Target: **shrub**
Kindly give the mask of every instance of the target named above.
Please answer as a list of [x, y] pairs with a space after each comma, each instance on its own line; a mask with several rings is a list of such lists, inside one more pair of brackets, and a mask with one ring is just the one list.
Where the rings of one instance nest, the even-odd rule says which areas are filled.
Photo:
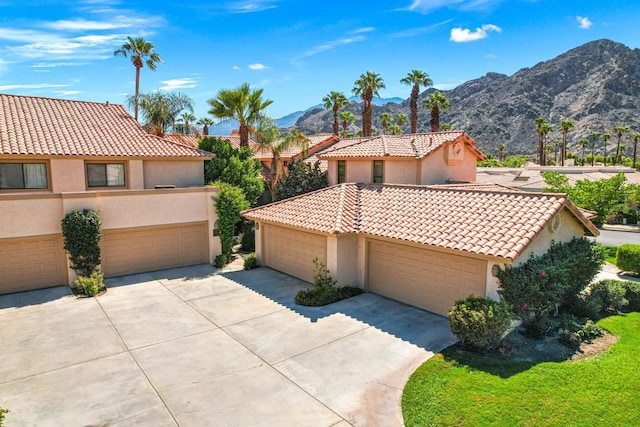
[[251, 254], [247, 256], [244, 260], [244, 270], [249, 270], [254, 269], [258, 267], [258, 264], [257, 259], [255, 253], [251, 253]]
[[624, 244], [618, 248], [616, 264], [621, 270], [640, 274], [640, 245], [630, 244]]
[[250, 252], [255, 251], [255, 223], [251, 221], [245, 225], [245, 230], [242, 235], [241, 244], [241, 249], [246, 252]]
[[640, 283], [628, 281], [624, 281], [623, 284], [626, 290], [625, 295], [626, 300], [627, 298], [628, 304], [626, 308], [625, 306], [625, 311], [634, 312], [640, 312]]
[[101, 253], [99, 244], [101, 239], [101, 221], [98, 212], [87, 209], [80, 211], [73, 211], [65, 215], [61, 223], [65, 251], [69, 254], [72, 269], [82, 276], [89, 277], [101, 262]]
[[592, 299], [599, 300], [601, 307], [601, 313], [608, 314], [620, 312], [624, 307], [628, 305], [628, 301], [625, 297], [626, 292], [626, 288], [623, 281], [615, 280], [603, 280], [591, 285], [589, 294]]
[[593, 339], [604, 335], [604, 330], [590, 319], [583, 321], [575, 316], [567, 315], [564, 319], [564, 325], [559, 334], [559, 340], [564, 343], [574, 348], [580, 347], [581, 343], [585, 341], [589, 341]]
[[227, 256], [224, 254], [219, 254], [221, 255], [217, 255], [214, 260], [214, 263], [217, 268], [223, 268], [227, 263]]
[[0, 427], [1, 427], [4, 425], [5, 415], [6, 413], [11, 412], [9, 410], [4, 408], [0, 407]]
[[318, 258], [314, 258], [313, 262], [315, 266], [314, 279], [314, 288], [299, 291], [295, 297], [295, 303], [306, 306], [322, 306], [361, 294], [362, 290], [356, 287], [337, 287], [337, 281], [330, 276], [329, 271], [323, 263]]
[[79, 276], [74, 282], [74, 286], [77, 291], [89, 297], [92, 297], [96, 295], [101, 291], [105, 289], [104, 282], [104, 277], [102, 273], [98, 272], [93, 272], [89, 277]]
[[496, 349], [511, 322], [511, 312], [508, 304], [480, 297], [476, 297], [472, 295], [463, 300], [458, 300], [449, 312], [448, 316], [452, 332], [456, 335], [463, 347], [484, 353], [491, 350]]
[[[240, 212], [245, 209], [249, 209], [249, 204], [240, 188], [222, 182], [218, 182], [214, 184], [220, 188], [215, 200], [218, 227], [220, 234], [222, 253], [225, 256], [223, 266], [231, 255], [233, 249], [236, 226], [241, 220]], [[216, 267], [218, 265], [216, 260]]]

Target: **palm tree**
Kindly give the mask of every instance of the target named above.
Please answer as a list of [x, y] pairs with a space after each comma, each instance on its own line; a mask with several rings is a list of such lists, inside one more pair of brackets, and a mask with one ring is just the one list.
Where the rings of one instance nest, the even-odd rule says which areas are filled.
[[635, 132], [630, 135], [630, 138], [634, 141], [633, 150], [633, 168], [636, 168], [636, 162], [637, 158], [636, 157], [638, 141], [640, 138], [640, 133], [636, 132]]
[[[543, 145], [547, 147], [547, 148], [551, 147], [551, 145], [547, 146], [547, 138], [548, 134], [552, 132], [553, 128], [550, 124], [546, 123], [542, 125], [541, 130], [543, 138]], [[544, 160], [546, 166], [547, 158], [547, 154], [551, 151], [547, 150], [546, 149]]]
[[506, 155], [506, 147], [504, 143], [500, 143], [497, 147], [497, 150], [496, 154], [498, 158], [498, 160], [501, 164], [503, 162]]
[[114, 51], [114, 56], [130, 57], [136, 70], [135, 85], [135, 102], [134, 115], [136, 122], [138, 119], [139, 91], [140, 69], [146, 64], [149, 69], [153, 71], [156, 70], [156, 63], [162, 62], [162, 58], [154, 51], [155, 46], [141, 38], [137, 38], [127, 37], [127, 41], [118, 50]]
[[427, 73], [417, 70], [413, 70], [407, 74], [407, 76], [400, 80], [401, 83], [412, 86], [410, 101], [411, 127], [411, 133], [417, 133], [418, 109], [418, 101], [420, 89], [420, 86], [429, 87], [433, 85], [433, 81], [429, 77]]
[[338, 114], [339, 110], [345, 107], [349, 102], [345, 95], [339, 92], [332, 91], [322, 99], [325, 109], [333, 111], [333, 129], [334, 135], [339, 135], [339, 129]]
[[594, 131], [593, 130], [589, 136], [590, 137], [592, 142], [591, 149], [591, 153], [592, 157], [591, 162], [591, 166], [594, 166], [595, 154], [595, 145], [601, 135], [599, 132]]
[[381, 113], [377, 118], [378, 122], [380, 123], [382, 127], [382, 131], [383, 135], [387, 133], [387, 129], [389, 124], [393, 121], [393, 116], [389, 113], [384, 112], [386, 113]]
[[542, 117], [539, 117], [534, 120], [536, 127], [536, 132], [538, 136], [538, 146], [539, 162], [540, 166], [544, 166], [545, 162], [544, 137], [544, 133], [541, 131], [544, 125], [548, 124], [546, 118]]
[[388, 126], [388, 130], [389, 130], [391, 134], [396, 135], [401, 135], [402, 133], [401, 127], [396, 124], [392, 124]]
[[438, 132], [440, 128], [440, 110], [446, 110], [450, 108], [450, 103], [444, 94], [436, 90], [436, 91], [430, 94], [424, 99], [422, 104], [423, 108], [429, 109], [431, 116], [430, 122], [431, 128], [431, 132]]
[[174, 124], [179, 113], [184, 110], [189, 112], [193, 112], [193, 102], [191, 98], [185, 94], [180, 92], [171, 92], [155, 91], [146, 94], [142, 93], [137, 97], [134, 95], [128, 97], [126, 101], [128, 107], [131, 108], [138, 102], [142, 117], [145, 122], [144, 128], [150, 133], [157, 135], [163, 135], [166, 131], [168, 127]]
[[398, 112], [395, 116], [395, 119], [399, 128], [400, 128], [400, 133], [401, 135], [402, 131], [403, 124], [407, 123], [408, 119], [406, 114], [402, 112]]
[[566, 156], [566, 145], [567, 135], [570, 130], [575, 128], [575, 122], [568, 120], [562, 120], [560, 126], [561, 131], [562, 129], [562, 144], [560, 152], [561, 166], [564, 166], [564, 160]]
[[589, 145], [589, 140], [586, 138], [582, 138], [578, 143], [582, 150], [582, 161], [583, 167], [586, 163], [585, 152], [586, 147]]
[[452, 129], [452, 125], [449, 123], [444, 123], [440, 125], [440, 130], [443, 131], [450, 131]]
[[347, 129], [349, 125], [350, 124], [355, 122], [356, 118], [354, 114], [348, 111], [343, 111], [339, 113], [339, 120], [341, 121], [342, 125], [342, 138], [345, 138], [347, 133]]
[[203, 135], [208, 137], [209, 133], [209, 127], [214, 125], [215, 123], [211, 118], [207, 117], [204, 117], [199, 119], [196, 123], [198, 125], [203, 126]]
[[604, 144], [604, 166], [608, 165], [607, 164], [607, 141], [611, 139], [611, 135], [608, 133], [606, 133], [602, 135], [602, 137]]
[[372, 117], [373, 113], [372, 100], [374, 96], [379, 96], [379, 90], [386, 87], [382, 79], [378, 73], [368, 71], [361, 75], [359, 79], [355, 81], [352, 91], [355, 95], [361, 97], [364, 105], [362, 116], [363, 124], [363, 136], [367, 137], [372, 135]]
[[259, 121], [256, 133], [257, 151], [270, 152], [272, 156], [271, 167], [271, 180], [268, 184], [272, 202], [276, 200], [276, 191], [279, 183], [285, 175], [285, 168], [281, 158], [283, 152], [294, 146], [298, 146], [305, 152], [308, 148], [308, 140], [301, 131], [297, 129], [282, 137], [278, 128], [271, 118], [263, 116]]
[[550, 144], [555, 147], [554, 154], [554, 164], [557, 165], [558, 163], [558, 155], [560, 151], [560, 155], [561, 154], [563, 143], [563, 141], [561, 140], [555, 140]]
[[622, 163], [621, 160], [621, 154], [620, 150], [623, 133], [627, 133], [631, 130], [627, 127], [625, 126], [617, 126], [613, 128], [613, 130], [617, 136], [617, 144], [616, 153], [614, 158], [613, 165], [614, 167], [616, 164], [616, 162]]
[[207, 101], [211, 107], [208, 113], [222, 119], [235, 119], [239, 124], [240, 145], [245, 147], [249, 145], [249, 133], [253, 126], [257, 124], [263, 115], [263, 110], [274, 102], [270, 99], [262, 100], [263, 89], [259, 89], [251, 90], [249, 83], [244, 83], [236, 89], [223, 89], [218, 92], [216, 97]]
[[185, 112], [178, 118], [177, 122], [180, 123], [179, 129], [181, 134], [185, 134], [187, 135], [191, 133], [191, 123], [196, 121], [196, 117], [192, 114], [187, 112]]

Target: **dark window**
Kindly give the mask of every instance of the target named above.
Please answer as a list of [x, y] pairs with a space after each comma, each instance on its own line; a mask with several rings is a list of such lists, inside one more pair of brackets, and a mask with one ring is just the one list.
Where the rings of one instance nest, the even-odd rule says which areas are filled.
[[383, 183], [383, 161], [381, 160], [375, 160], [373, 163], [373, 182], [376, 183]]
[[91, 163], [87, 163], [87, 175], [88, 187], [125, 187], [125, 171], [124, 164], [120, 163], [111, 164]]
[[48, 189], [46, 163], [0, 163], [0, 189]]
[[346, 180], [346, 161], [344, 160], [339, 160], [338, 163], [338, 169], [337, 174], [338, 172], [337, 181], [339, 183], [344, 183]]

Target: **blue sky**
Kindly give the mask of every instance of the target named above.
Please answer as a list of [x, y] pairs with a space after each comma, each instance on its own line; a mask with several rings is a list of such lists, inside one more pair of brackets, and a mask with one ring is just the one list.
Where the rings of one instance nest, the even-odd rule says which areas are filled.
[[637, 29], [640, 18], [640, 3], [636, 0], [581, 1], [567, 0], [425, 0], [368, 1], [248, 0], [197, 1], [168, 3], [148, 0], [90, 0], [68, 1], [42, 0], [0, 0], [0, 93], [8, 93], [116, 103], [123, 103], [127, 95], [134, 92], [134, 69], [129, 59], [112, 56], [127, 36], [141, 36], [153, 43], [164, 61], [154, 73], [145, 67], [141, 75], [141, 90], [180, 90], [193, 98], [198, 118], [205, 116], [208, 110], [208, 102], [220, 89], [236, 87], [244, 82], [264, 89], [264, 96], [275, 101], [267, 112], [275, 118], [320, 103], [322, 97], [332, 90], [341, 91], [350, 96], [354, 81], [365, 71], [379, 72], [387, 85], [380, 96], [407, 98], [411, 89], [398, 81], [412, 68], [428, 72], [438, 88], [447, 89], [491, 71], [512, 74], [522, 67], [529, 67], [589, 41], [607, 37], [635, 49], [640, 47]]

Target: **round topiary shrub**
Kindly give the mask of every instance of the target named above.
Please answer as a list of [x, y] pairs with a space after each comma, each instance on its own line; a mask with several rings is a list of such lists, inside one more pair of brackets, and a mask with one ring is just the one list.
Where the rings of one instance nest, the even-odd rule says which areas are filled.
[[102, 236], [101, 229], [101, 221], [98, 212], [87, 209], [73, 211], [65, 215], [61, 223], [65, 251], [69, 254], [72, 269], [76, 271], [79, 275], [89, 278], [101, 261], [100, 241]]
[[505, 303], [471, 295], [465, 299], [456, 302], [448, 314], [451, 330], [460, 341], [462, 347], [475, 351], [483, 353], [496, 349], [503, 336], [510, 326], [512, 316], [510, 307]]

